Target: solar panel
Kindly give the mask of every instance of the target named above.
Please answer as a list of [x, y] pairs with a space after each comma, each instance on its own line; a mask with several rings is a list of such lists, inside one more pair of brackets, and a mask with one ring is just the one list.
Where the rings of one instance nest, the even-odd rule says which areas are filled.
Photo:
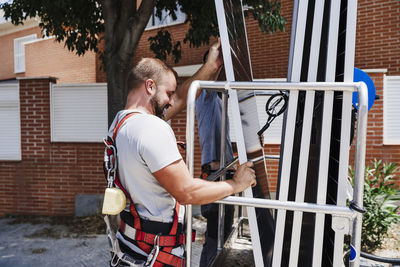
[[[340, 92], [325, 92], [298, 91], [290, 93], [289, 97], [295, 106], [287, 111], [286, 126], [281, 153], [282, 162], [279, 170], [278, 193], [278, 200], [326, 204], [345, 205], [346, 197], [345, 193], [350, 142], [351, 94]], [[297, 0], [294, 6], [291, 45], [288, 74], [288, 81], [294, 82], [337, 81], [352, 81], [352, 75], [349, 70], [354, 68], [354, 54], [356, 1], [339, 1]], [[278, 211], [276, 225], [286, 225], [276, 229], [273, 266], [341, 266], [343, 253], [344, 231], [332, 231], [332, 215]]]
[[[241, 0], [234, 0], [222, 1], [216, 0], [218, 20], [223, 52], [226, 77], [228, 81], [251, 81], [253, 80], [244, 19]], [[244, 90], [230, 91], [230, 104], [235, 125], [236, 133], [236, 140], [238, 145], [239, 159], [241, 163], [259, 157], [264, 157], [264, 153], [257, 133], [261, 127], [259, 123], [256, 99], [254, 91]], [[274, 224], [271, 212], [270, 210], [257, 208], [248, 208], [249, 219], [255, 259], [257, 265], [262, 266], [267, 263], [271, 263], [273, 240]], [[265, 160], [255, 163], [257, 186], [245, 192], [246, 196], [261, 198], [269, 198], [270, 194], [266, 169]]]
[[[346, 206], [346, 189], [350, 142], [351, 108], [352, 92], [314, 91], [291, 90], [289, 96], [288, 106], [284, 116], [282, 135], [277, 198], [282, 201], [291, 201]], [[357, 0], [295, 0], [294, 4], [288, 70], [288, 82], [351, 82], [353, 78]], [[256, 266], [342, 266], [342, 260], [345, 229], [331, 229], [335, 219], [330, 215], [277, 210], [274, 223], [271, 210], [248, 208], [250, 227]], [[216, 1], [216, 3], [227, 81], [252, 81], [251, 64], [247, 45], [246, 32], [240, 0]], [[250, 92], [252, 97], [248, 97], [249, 91], [231, 91], [229, 97], [235, 128], [240, 162], [264, 154], [256, 133], [259, 127], [254, 93]], [[264, 162], [256, 167], [258, 186], [252, 190], [246, 190], [245, 196], [264, 198], [269, 198], [268, 178]], [[239, 103], [240, 98], [246, 100]]]

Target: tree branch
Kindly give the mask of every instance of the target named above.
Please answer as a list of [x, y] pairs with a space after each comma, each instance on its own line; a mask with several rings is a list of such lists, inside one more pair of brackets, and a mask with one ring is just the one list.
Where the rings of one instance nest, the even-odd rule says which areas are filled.
[[114, 27], [114, 32], [116, 39], [117, 37], [116, 44], [120, 44], [123, 40], [124, 39], [124, 35], [129, 25], [130, 18], [135, 16], [137, 11], [136, 8], [136, 0], [122, 0], [120, 6], [118, 13], [117, 23]]
[[147, 0], [141, 2], [140, 6], [136, 13], [134, 17], [130, 18], [129, 24], [126, 30], [126, 33], [122, 42], [120, 49], [119, 54], [121, 58], [125, 58], [127, 55], [129, 59], [133, 56], [136, 47], [138, 43], [147, 24], [150, 17], [153, 12], [155, 6], [156, 0]]

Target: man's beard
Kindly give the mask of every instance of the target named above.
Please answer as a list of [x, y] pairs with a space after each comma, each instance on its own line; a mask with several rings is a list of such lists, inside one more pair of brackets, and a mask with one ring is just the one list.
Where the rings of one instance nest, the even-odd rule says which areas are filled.
[[153, 105], [155, 115], [154, 113], [154, 115], [164, 120], [165, 118], [167, 108], [170, 106], [169, 104], [163, 105], [159, 103], [159, 99], [156, 93], [152, 99], [151, 100], [152, 105]]

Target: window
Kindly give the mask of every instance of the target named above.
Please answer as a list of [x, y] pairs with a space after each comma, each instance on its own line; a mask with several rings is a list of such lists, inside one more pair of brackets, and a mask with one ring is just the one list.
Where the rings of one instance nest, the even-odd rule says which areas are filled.
[[400, 104], [400, 76], [386, 76], [384, 86], [384, 144], [400, 144]]
[[25, 72], [25, 51], [24, 46], [26, 42], [31, 41], [37, 39], [36, 34], [32, 34], [27, 36], [14, 39], [14, 72], [17, 73]]
[[169, 25], [174, 24], [182, 23], [184, 22], [186, 18], [186, 14], [182, 12], [180, 7], [179, 5], [176, 12], [177, 19], [173, 20], [171, 15], [169, 15], [169, 12], [165, 10], [162, 11], [162, 19], [160, 19], [155, 15], [156, 11], [156, 9], [154, 9], [153, 14], [150, 18], [150, 19], [146, 27], [146, 29], [151, 29]]
[[2, 143], [0, 151], [0, 160], [21, 160], [21, 142], [20, 113], [19, 90], [19, 86], [17, 82], [12, 84], [0, 84], [0, 125], [2, 125], [2, 129], [0, 131], [0, 139]]
[[103, 138], [107, 135], [107, 85], [103, 83], [101, 84], [76, 84], [72, 85], [64, 84], [53, 84], [51, 87], [51, 141], [56, 142], [102, 142]]

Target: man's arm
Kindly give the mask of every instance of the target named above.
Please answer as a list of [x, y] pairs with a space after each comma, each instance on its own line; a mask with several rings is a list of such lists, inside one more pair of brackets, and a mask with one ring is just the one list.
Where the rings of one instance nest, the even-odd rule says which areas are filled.
[[[174, 95], [174, 105], [168, 109], [165, 120], [167, 121], [172, 118], [186, 107], [187, 97], [188, 91], [190, 86], [193, 81], [198, 80], [214, 80], [217, 78], [222, 66], [223, 62], [220, 48], [222, 44], [218, 38], [218, 41], [211, 46], [209, 52], [206, 63], [191, 77], [184, 81], [182, 85], [177, 88]], [[200, 94], [201, 90], [197, 91], [197, 96]]]
[[250, 186], [250, 185], [255, 186], [256, 182], [254, 169], [250, 168], [254, 165], [252, 162], [248, 162], [239, 166], [232, 180], [214, 182], [203, 180], [199, 178], [192, 178], [183, 160], [181, 159], [167, 166], [160, 170], [153, 173], [154, 176], [159, 182], [179, 203], [184, 205], [189, 204], [197, 204], [197, 205], [210, 203], [230, 195], [241, 192]]

